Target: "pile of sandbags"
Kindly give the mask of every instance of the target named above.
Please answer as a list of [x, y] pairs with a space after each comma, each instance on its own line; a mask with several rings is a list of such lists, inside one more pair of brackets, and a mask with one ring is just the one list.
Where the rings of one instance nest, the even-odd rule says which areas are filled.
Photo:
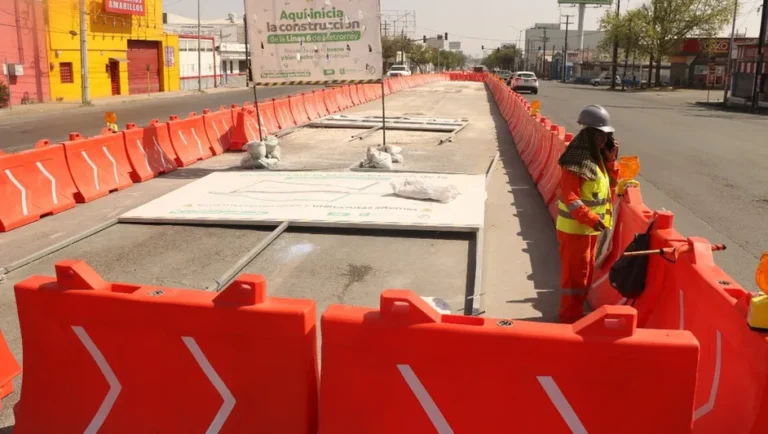
[[359, 167], [364, 168], [370, 168], [392, 170], [393, 168], [393, 163], [403, 163], [402, 148], [394, 145], [381, 145], [375, 148], [370, 146], [367, 150], [365, 159], [360, 162]]
[[244, 148], [245, 152], [241, 160], [241, 167], [247, 169], [269, 169], [275, 167], [281, 159], [281, 150], [278, 139], [274, 136], [268, 136], [263, 142], [259, 141], [255, 141], [247, 143]]

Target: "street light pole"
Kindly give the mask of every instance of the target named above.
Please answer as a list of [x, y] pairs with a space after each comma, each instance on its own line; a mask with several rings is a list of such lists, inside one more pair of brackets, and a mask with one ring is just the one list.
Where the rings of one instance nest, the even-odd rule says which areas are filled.
[[86, 4], [85, 0], [80, 0], [79, 6], [80, 10], [80, 40], [81, 74], [81, 82], [82, 104], [88, 104], [90, 100], [89, 87], [88, 60], [88, 51], [86, 9]]

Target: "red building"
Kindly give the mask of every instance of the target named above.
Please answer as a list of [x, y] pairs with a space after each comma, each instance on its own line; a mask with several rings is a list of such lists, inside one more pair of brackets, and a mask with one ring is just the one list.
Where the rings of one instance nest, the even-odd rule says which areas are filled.
[[11, 104], [22, 104], [38, 102], [46, 102], [50, 100], [50, 95], [45, 27], [43, 19], [43, 2], [39, 0], [1, 0], [0, 5], [0, 62], [3, 66], [0, 72], [0, 82], [10, 87]]

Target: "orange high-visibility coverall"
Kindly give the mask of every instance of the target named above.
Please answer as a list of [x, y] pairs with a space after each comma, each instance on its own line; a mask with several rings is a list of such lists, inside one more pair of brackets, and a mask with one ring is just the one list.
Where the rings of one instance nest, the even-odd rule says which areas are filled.
[[[560, 245], [559, 249], [561, 265], [561, 288], [565, 289], [561, 292], [560, 302], [559, 319], [561, 323], [573, 323], [584, 315], [583, 307], [592, 281], [596, 258], [598, 235], [576, 235], [558, 231], [557, 234]], [[582, 183], [586, 180], [563, 167], [561, 181], [560, 200], [567, 205], [580, 199]], [[586, 206], [582, 205], [571, 212], [572, 217], [580, 223], [593, 227], [600, 218]], [[615, 196], [616, 180], [618, 176], [618, 164], [615, 162], [605, 163], [606, 170], [610, 179], [611, 197]], [[584, 289], [584, 292], [574, 292], [570, 289]]]

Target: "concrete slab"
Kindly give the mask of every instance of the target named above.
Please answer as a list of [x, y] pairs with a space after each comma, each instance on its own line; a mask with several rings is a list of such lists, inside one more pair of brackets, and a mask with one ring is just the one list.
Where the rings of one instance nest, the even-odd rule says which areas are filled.
[[[481, 175], [409, 174], [386, 172], [342, 172], [239, 171], [214, 173], [126, 213], [119, 217], [120, 222], [149, 223], [210, 224], [229, 225], [235, 224], [258, 225], [279, 224], [287, 221], [296, 226], [325, 227], [360, 227], [394, 229], [465, 231], [474, 231], [483, 226], [485, 199], [485, 177]], [[447, 203], [406, 198], [393, 193], [392, 183], [402, 183], [410, 180], [454, 187], [459, 196]]]
[[410, 289], [424, 296], [440, 297], [450, 303], [453, 311], [458, 312], [463, 306], [467, 285], [467, 262], [471, 253], [469, 244], [472, 234], [451, 233], [344, 230], [305, 230], [289, 229], [248, 266], [243, 272], [262, 274], [268, 278], [268, 294], [275, 296], [316, 299], [318, 306], [318, 318], [329, 304], [344, 304], [360, 306], [378, 307], [380, 291], [391, 288]]
[[144, 203], [163, 195], [210, 173], [220, 170], [227, 170], [238, 163], [240, 157], [236, 154], [225, 154], [219, 157], [199, 162], [192, 167], [181, 169], [143, 183], [135, 184], [130, 188], [114, 193], [90, 203], [80, 204], [73, 209], [57, 215], [46, 217], [39, 221], [6, 233], [0, 233], [0, 268], [99, 225], [124, 213]]

